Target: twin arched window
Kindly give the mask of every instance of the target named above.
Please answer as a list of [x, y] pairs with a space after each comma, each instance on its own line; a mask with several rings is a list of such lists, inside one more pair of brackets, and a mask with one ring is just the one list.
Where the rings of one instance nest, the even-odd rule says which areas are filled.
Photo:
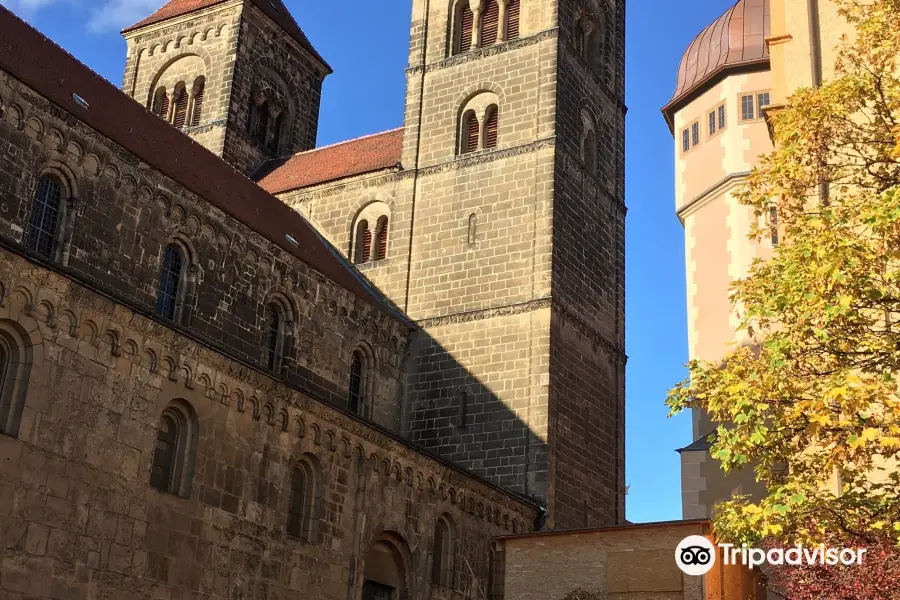
[[205, 76], [198, 76], [189, 91], [184, 81], [180, 81], [174, 85], [171, 97], [165, 86], [158, 87], [154, 93], [151, 105], [151, 111], [180, 129], [201, 124], [205, 87]]
[[26, 248], [48, 259], [53, 259], [57, 246], [63, 207], [63, 197], [65, 188], [62, 182], [57, 176], [50, 174], [44, 174], [39, 179], [25, 238]]
[[520, 0], [458, 0], [453, 17], [452, 55], [467, 52], [474, 48], [487, 47], [519, 38], [520, 33]]
[[378, 261], [385, 260], [388, 255], [389, 228], [390, 224], [387, 204], [376, 202], [371, 204], [361, 211], [357, 217], [353, 232], [351, 254], [353, 263], [358, 265]]
[[447, 517], [442, 515], [436, 523], [433, 543], [431, 580], [433, 584], [450, 587], [452, 583], [454, 548], [453, 529]]
[[16, 322], [9, 320], [0, 320], [0, 433], [14, 437], [18, 436], [29, 379], [32, 360], [32, 349], [25, 332]]
[[186, 498], [190, 496], [199, 426], [196, 413], [191, 405], [182, 400], [176, 400], [169, 404], [163, 412], [158, 425], [156, 441], [151, 469], [150, 484], [154, 489]]
[[248, 134], [258, 142], [272, 152], [278, 152], [285, 131], [288, 114], [286, 107], [286, 102], [276, 91], [269, 89], [264, 91], [253, 87], [250, 100], [248, 126]]
[[497, 148], [499, 140], [499, 98], [492, 92], [483, 92], [471, 98], [462, 109], [462, 116], [459, 128], [459, 154], [465, 154], [481, 150]]

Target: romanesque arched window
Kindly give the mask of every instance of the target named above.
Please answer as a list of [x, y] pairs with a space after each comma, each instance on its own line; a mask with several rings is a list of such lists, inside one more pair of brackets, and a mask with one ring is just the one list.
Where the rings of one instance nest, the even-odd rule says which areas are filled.
[[500, 32], [500, 3], [496, 0], [483, 0], [482, 25], [481, 43], [482, 47], [488, 47], [498, 43], [498, 36]]
[[390, 206], [383, 201], [375, 201], [368, 204], [357, 214], [353, 223], [351, 236], [352, 242], [349, 254], [354, 264], [360, 265], [387, 259], [389, 247], [390, 223]]
[[273, 303], [267, 307], [265, 317], [265, 338], [264, 342], [265, 360], [266, 368], [271, 372], [275, 372], [279, 370], [282, 359], [282, 353], [284, 334], [284, 319], [280, 307]]
[[201, 124], [205, 90], [205, 77], [201, 76], [194, 81], [192, 94], [193, 100], [190, 123], [191, 126], [197, 126]]
[[499, 111], [497, 105], [492, 105], [487, 108], [485, 119], [484, 148], [489, 149], [496, 148], [498, 143], [499, 115]]
[[176, 128], [181, 129], [186, 125], [188, 113], [189, 96], [184, 82], [179, 82], [176, 86], [174, 91], [173, 98], [174, 103], [172, 123]]
[[474, 14], [471, 8], [469, 0], [458, 0], [454, 19], [453, 54], [468, 52], [472, 47], [474, 28]]
[[32, 349], [26, 333], [16, 321], [0, 320], [0, 433], [14, 437], [18, 436], [29, 380], [32, 358]]
[[152, 112], [162, 118], [168, 120], [169, 108], [170, 103], [168, 94], [165, 87], [161, 86], [156, 91], [153, 98], [152, 108]]
[[314, 462], [314, 457], [305, 455], [296, 463], [291, 472], [290, 489], [288, 507], [287, 532], [293, 536], [308, 541], [314, 541], [315, 527], [321, 485], [318, 470]]
[[446, 515], [440, 517], [436, 522], [433, 542], [432, 557], [432, 567], [431, 580], [433, 584], [448, 587], [452, 584], [453, 562], [454, 554], [453, 550], [454, 544], [453, 529]]
[[382, 215], [378, 220], [376, 225], [375, 248], [375, 260], [384, 260], [387, 256], [388, 231], [389, 225], [388, 217], [386, 215]]
[[173, 243], [166, 246], [163, 253], [156, 306], [156, 312], [159, 316], [175, 321], [182, 303], [184, 271], [186, 260], [185, 254], [179, 245]]
[[62, 180], [54, 174], [44, 174], [38, 180], [36, 193], [32, 206], [25, 238], [26, 248], [48, 259], [53, 259], [58, 245], [66, 188]]
[[348, 408], [351, 412], [359, 414], [362, 412], [365, 399], [365, 395], [367, 368], [365, 357], [359, 349], [353, 352], [351, 359], [348, 400]]
[[150, 477], [150, 487], [162, 492], [174, 494], [185, 498], [189, 497], [193, 474], [198, 434], [198, 421], [196, 413], [191, 405], [181, 399], [170, 403], [163, 412], [158, 423], [156, 440]]
[[458, 154], [464, 154], [483, 149], [489, 149], [497, 147], [499, 142], [499, 97], [495, 92], [483, 91], [475, 94], [467, 100], [460, 110], [460, 117], [458, 139]]

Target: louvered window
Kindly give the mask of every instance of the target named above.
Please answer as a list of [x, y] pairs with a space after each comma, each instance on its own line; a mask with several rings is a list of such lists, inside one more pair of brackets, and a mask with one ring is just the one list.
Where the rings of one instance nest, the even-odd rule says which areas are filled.
[[30, 218], [26, 239], [26, 247], [46, 258], [51, 258], [56, 245], [56, 241], [62, 198], [62, 184], [58, 178], [48, 175], [44, 175], [39, 180]]
[[520, 0], [509, 0], [507, 9], [508, 13], [508, 21], [507, 40], [513, 40], [518, 38], [520, 34]]
[[474, 113], [470, 111], [465, 118], [464, 135], [466, 136], [464, 140], [462, 151], [463, 153], [467, 153], [476, 151], [478, 147], [479, 129], [479, 123], [477, 118]]
[[499, 3], [495, 0], [488, 0], [483, 14], [482, 29], [482, 37], [481, 42], [482, 47], [487, 47], [496, 44], [499, 30]]
[[383, 216], [378, 219], [376, 231], [376, 237], [375, 260], [384, 260], [386, 257], [386, 253], [388, 237], [388, 220], [387, 216]]
[[499, 119], [497, 107], [495, 106], [489, 108], [485, 126], [485, 148], [493, 148], [497, 147], [498, 141], [498, 131]]
[[205, 86], [205, 79], [201, 77], [195, 82], [194, 91], [194, 102], [193, 113], [191, 121], [191, 126], [197, 126], [201, 123]]
[[371, 232], [369, 229], [369, 224], [367, 220], [363, 220], [358, 223], [356, 232], [354, 254], [354, 264], [362, 264], [368, 262], [370, 256], [371, 246]]
[[188, 100], [189, 100], [187, 92], [183, 85], [175, 90], [175, 106], [173, 118], [173, 125], [177, 128], [182, 129], [185, 125], [187, 120]]
[[169, 102], [169, 98], [165, 88], [159, 88], [155, 95], [152, 110], [153, 112], [164, 119], [168, 119]]
[[474, 27], [474, 15], [468, 3], [468, 0], [460, 0], [464, 6], [463, 6], [460, 17], [459, 40], [459, 52], [466, 52], [470, 50], [472, 46], [472, 39]]

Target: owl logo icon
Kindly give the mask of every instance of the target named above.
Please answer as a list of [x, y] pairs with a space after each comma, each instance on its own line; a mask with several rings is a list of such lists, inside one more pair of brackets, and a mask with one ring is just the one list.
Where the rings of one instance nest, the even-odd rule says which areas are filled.
[[693, 576], [702, 576], [709, 572], [715, 564], [716, 556], [716, 549], [710, 540], [702, 536], [693, 535], [685, 538], [678, 545], [675, 552], [676, 565], [686, 574]]

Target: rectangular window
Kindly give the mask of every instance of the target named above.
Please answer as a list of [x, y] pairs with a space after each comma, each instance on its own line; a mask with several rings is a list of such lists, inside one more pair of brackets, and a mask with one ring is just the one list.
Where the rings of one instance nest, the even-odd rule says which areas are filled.
[[726, 127], [726, 108], [724, 103], [717, 108], [718, 118], [718, 129], [721, 130]]
[[762, 92], [757, 95], [758, 119], [764, 119], [763, 109], [770, 105], [770, 92]]
[[777, 207], [770, 207], [770, 213], [769, 217], [771, 230], [771, 242], [773, 246], [777, 246], [779, 243], [778, 214]]
[[741, 121], [750, 121], [756, 119], [756, 113], [754, 107], [754, 94], [741, 95]]
[[699, 122], [694, 122], [691, 126], [692, 146], [697, 146], [700, 142], [700, 131]]
[[690, 150], [690, 136], [689, 131], [686, 127], [682, 132], [682, 152], [685, 153]]
[[714, 136], [717, 130], [717, 122], [716, 113], [717, 112], [713, 111], [708, 114], [709, 137]]

